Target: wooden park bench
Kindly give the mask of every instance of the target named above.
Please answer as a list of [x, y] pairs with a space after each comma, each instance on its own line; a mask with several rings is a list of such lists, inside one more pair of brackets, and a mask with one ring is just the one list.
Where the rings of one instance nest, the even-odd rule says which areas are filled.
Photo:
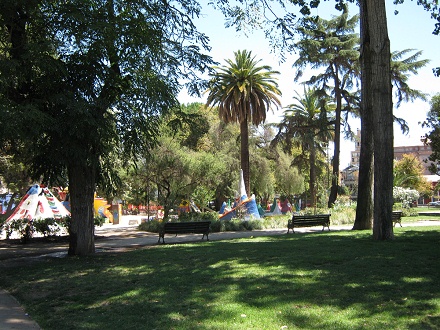
[[325, 227], [327, 227], [330, 231], [329, 227], [330, 223], [330, 214], [307, 215], [295, 215], [294, 213], [291, 220], [288, 220], [288, 234], [291, 228], [293, 233], [295, 232], [294, 229], [296, 227], [307, 227], [318, 226], [322, 225], [323, 227], [322, 231], [324, 231]]
[[402, 228], [401, 219], [402, 215], [402, 211], [393, 211], [392, 214], [392, 221], [394, 226], [398, 223]]
[[159, 238], [158, 242], [159, 244], [162, 237], [162, 243], [164, 243], [164, 234], [175, 234], [177, 237], [177, 234], [188, 234], [192, 233], [197, 234], [203, 234], [202, 241], [206, 234], [206, 237], [209, 242], [209, 234], [211, 221], [202, 221], [198, 222], [169, 222], [165, 223], [163, 229], [159, 233]]

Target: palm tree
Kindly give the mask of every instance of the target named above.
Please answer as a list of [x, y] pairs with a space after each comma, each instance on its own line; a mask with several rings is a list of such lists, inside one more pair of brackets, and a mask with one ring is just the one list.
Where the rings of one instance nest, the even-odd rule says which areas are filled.
[[268, 65], [258, 66], [261, 60], [256, 61], [250, 51], [243, 50], [234, 52], [235, 58], [235, 62], [231, 60], [226, 60], [227, 65], [220, 67], [215, 67], [215, 73], [211, 74], [212, 79], [210, 85], [206, 105], [209, 106], [218, 106], [220, 119], [227, 123], [239, 122], [240, 126], [241, 152], [241, 165], [243, 172], [244, 181], [247, 194], [250, 194], [249, 138], [249, 124], [258, 125], [266, 120], [266, 113], [274, 104], [277, 109], [281, 104], [278, 98], [281, 94], [278, 85], [273, 76], [280, 73], [271, 69]]
[[291, 151], [293, 146], [299, 146], [302, 154], [293, 161], [298, 165], [307, 159], [309, 170], [309, 187], [312, 207], [316, 206], [317, 187], [316, 183], [317, 179], [317, 153], [325, 154], [325, 146], [332, 137], [332, 118], [329, 118], [327, 110], [330, 106], [322, 99], [318, 95], [315, 89], [304, 88], [304, 95], [302, 98], [298, 93], [294, 99], [296, 102], [287, 106], [284, 112], [284, 117], [278, 126], [279, 131], [274, 140], [275, 143], [283, 142], [286, 152]]

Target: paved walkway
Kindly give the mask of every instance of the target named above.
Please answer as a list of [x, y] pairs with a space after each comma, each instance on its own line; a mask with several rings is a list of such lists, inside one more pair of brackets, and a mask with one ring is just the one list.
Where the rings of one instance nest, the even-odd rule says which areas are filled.
[[[96, 229], [97, 238], [95, 244], [97, 251], [111, 251], [115, 252], [155, 245], [158, 243], [158, 234], [141, 232], [137, 231], [137, 226], [132, 219], [132, 225], [128, 225], [127, 222], [117, 225], [108, 224]], [[45, 257], [62, 257], [67, 255], [68, 242], [50, 243], [36, 243], [11, 245], [0, 240], [0, 262], [27, 262], [31, 259], [35, 259]], [[0, 289], [0, 330], [29, 330], [40, 329], [37, 323], [29, 316], [16, 299], [4, 290]], [[208, 236], [211, 241], [239, 238], [279, 235], [285, 234], [288, 230], [284, 229], [275, 229], [244, 232], [231, 232], [213, 233]], [[176, 237], [169, 235], [165, 237], [166, 244], [171, 244], [196, 241], [200, 241], [200, 235], [180, 235]], [[420, 225], [440, 225], [440, 221], [423, 221], [416, 223], [411, 223], [411, 226]], [[314, 231], [321, 231], [320, 227], [312, 228], [299, 228], [295, 231], [301, 232]], [[338, 230], [350, 230], [352, 226], [333, 226], [331, 231]]]

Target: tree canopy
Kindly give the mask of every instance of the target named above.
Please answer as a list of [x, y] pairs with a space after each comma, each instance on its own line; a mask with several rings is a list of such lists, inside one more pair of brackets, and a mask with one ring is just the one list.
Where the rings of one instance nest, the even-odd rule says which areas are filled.
[[130, 156], [154, 146], [161, 114], [178, 105], [176, 96], [184, 85], [192, 93], [198, 94], [205, 88], [198, 74], [208, 69], [213, 60], [203, 52], [209, 49], [207, 37], [198, 31], [192, 21], [200, 12], [199, 3], [192, 1], [172, 1], [168, 2], [144, 1], [95, 0], [81, 1], [8, 1], [0, 3], [1, 52], [0, 63], [0, 116], [5, 119], [1, 134], [2, 141], [23, 141], [26, 147], [18, 149], [32, 165], [33, 176], [46, 182], [61, 174], [67, 174], [72, 208], [72, 220], [70, 254], [88, 254], [94, 252], [93, 231], [93, 196], [97, 183], [105, 179], [106, 186], [111, 186], [115, 174], [112, 165], [115, 156]]

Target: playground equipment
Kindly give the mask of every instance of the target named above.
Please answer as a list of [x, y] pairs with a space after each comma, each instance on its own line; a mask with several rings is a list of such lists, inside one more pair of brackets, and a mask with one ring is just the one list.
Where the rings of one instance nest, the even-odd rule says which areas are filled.
[[41, 186], [35, 183], [27, 192], [6, 222], [13, 220], [24, 219], [33, 220], [51, 218], [59, 219], [70, 215], [70, 213], [64, 206], [51, 192], [47, 187]]
[[225, 201], [220, 210], [219, 218], [222, 220], [229, 220], [237, 216], [238, 212], [244, 212], [245, 219], [247, 218], [260, 219], [260, 215], [254, 195], [248, 198], [245, 188], [243, 176], [243, 172], [241, 169], [240, 174], [239, 191], [239, 195], [236, 200], [232, 208], [227, 207]]

